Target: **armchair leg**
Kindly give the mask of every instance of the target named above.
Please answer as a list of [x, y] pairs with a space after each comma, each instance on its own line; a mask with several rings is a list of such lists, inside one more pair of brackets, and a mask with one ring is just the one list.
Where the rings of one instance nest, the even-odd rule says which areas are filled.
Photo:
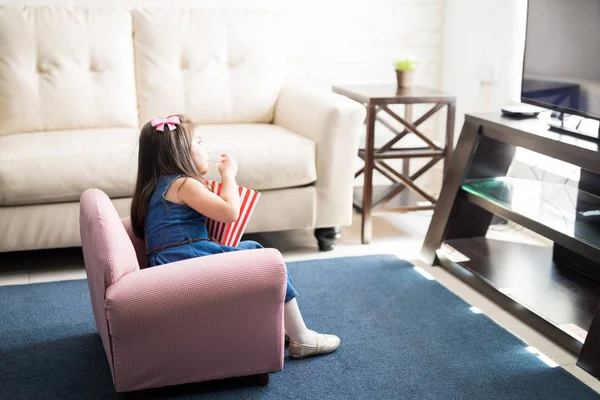
[[318, 242], [318, 246], [320, 251], [329, 251], [333, 249], [335, 245], [336, 240], [342, 236], [338, 227], [331, 227], [329, 228], [319, 228], [315, 229], [314, 234]]
[[254, 378], [257, 385], [262, 386], [266, 386], [269, 382], [269, 374], [267, 373], [263, 374], [260, 374], [254, 375]]
[[136, 391], [133, 391], [128, 393], [131, 400], [147, 400], [148, 398], [148, 394], [146, 390], [140, 390]]

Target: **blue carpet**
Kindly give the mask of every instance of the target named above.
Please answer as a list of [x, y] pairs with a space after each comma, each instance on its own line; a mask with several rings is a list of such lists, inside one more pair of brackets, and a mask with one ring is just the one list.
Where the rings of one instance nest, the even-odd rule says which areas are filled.
[[[272, 375], [267, 387], [253, 387], [244, 378], [158, 389], [150, 392], [150, 398], [205, 399], [566, 399], [599, 399], [597, 394], [561, 368], [551, 368], [524, 349], [526, 345], [483, 315], [471, 313], [467, 304], [436, 282], [427, 280], [413, 269], [411, 265], [390, 255], [381, 255], [290, 263], [288, 267], [300, 294], [298, 300], [308, 326], [316, 330], [338, 334], [342, 340], [342, 346], [332, 355], [310, 359], [293, 360], [286, 357], [284, 371]], [[0, 287], [0, 399], [122, 399], [127, 397], [115, 393], [101, 343], [95, 329], [86, 280]]]

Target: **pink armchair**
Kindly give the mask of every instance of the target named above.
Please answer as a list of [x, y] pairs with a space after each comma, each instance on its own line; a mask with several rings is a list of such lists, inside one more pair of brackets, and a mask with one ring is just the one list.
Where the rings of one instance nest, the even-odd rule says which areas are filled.
[[104, 347], [117, 393], [232, 377], [256, 375], [261, 384], [268, 383], [268, 373], [282, 370], [284, 346], [283, 309], [286, 284], [286, 268], [280, 252], [273, 249], [247, 250], [197, 258], [145, 269], [144, 243], [133, 235], [129, 218], [120, 219], [108, 196], [98, 189], [88, 189], [82, 195], [80, 201], [80, 230], [86, 271], [95, 321]]

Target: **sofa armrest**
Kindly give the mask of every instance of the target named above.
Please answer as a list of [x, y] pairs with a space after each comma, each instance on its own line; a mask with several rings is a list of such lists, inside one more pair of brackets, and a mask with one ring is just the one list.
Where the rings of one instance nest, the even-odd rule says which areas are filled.
[[311, 139], [317, 144], [317, 177], [316, 188], [317, 192], [316, 227], [329, 227], [352, 224], [352, 212], [353, 184], [361, 129], [366, 115], [365, 107], [356, 102], [336, 93], [288, 85], [283, 88], [275, 107], [274, 124]]
[[[192, 381], [208, 380], [278, 371], [283, 367], [283, 309], [286, 287], [286, 267], [281, 255], [276, 249], [256, 249], [206, 256], [140, 270], [125, 276], [107, 289], [105, 304], [113, 356], [115, 385], [124, 390], [135, 390], [144, 386], [144, 382], [160, 380], [160, 387], [182, 383], [182, 379]], [[191, 375], [182, 378], [182, 373]]]

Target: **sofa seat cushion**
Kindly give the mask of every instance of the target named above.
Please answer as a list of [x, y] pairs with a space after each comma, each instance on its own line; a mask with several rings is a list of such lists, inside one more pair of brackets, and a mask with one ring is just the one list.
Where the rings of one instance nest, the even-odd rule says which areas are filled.
[[137, 166], [137, 144], [139, 130], [131, 128], [72, 130], [7, 135], [0, 137], [0, 206], [78, 201], [82, 192], [91, 187], [99, 188], [111, 197], [127, 197], [132, 195], [135, 182]]
[[220, 161], [220, 153], [228, 153], [238, 162], [239, 168], [237, 178], [237, 184], [256, 190], [269, 190], [296, 187], [310, 184], [316, 182], [316, 146], [313, 141], [276, 125], [268, 124], [227, 124], [223, 125], [198, 125], [196, 134], [202, 138], [202, 144], [210, 153], [209, 171], [208, 179], [221, 180], [215, 164]]

